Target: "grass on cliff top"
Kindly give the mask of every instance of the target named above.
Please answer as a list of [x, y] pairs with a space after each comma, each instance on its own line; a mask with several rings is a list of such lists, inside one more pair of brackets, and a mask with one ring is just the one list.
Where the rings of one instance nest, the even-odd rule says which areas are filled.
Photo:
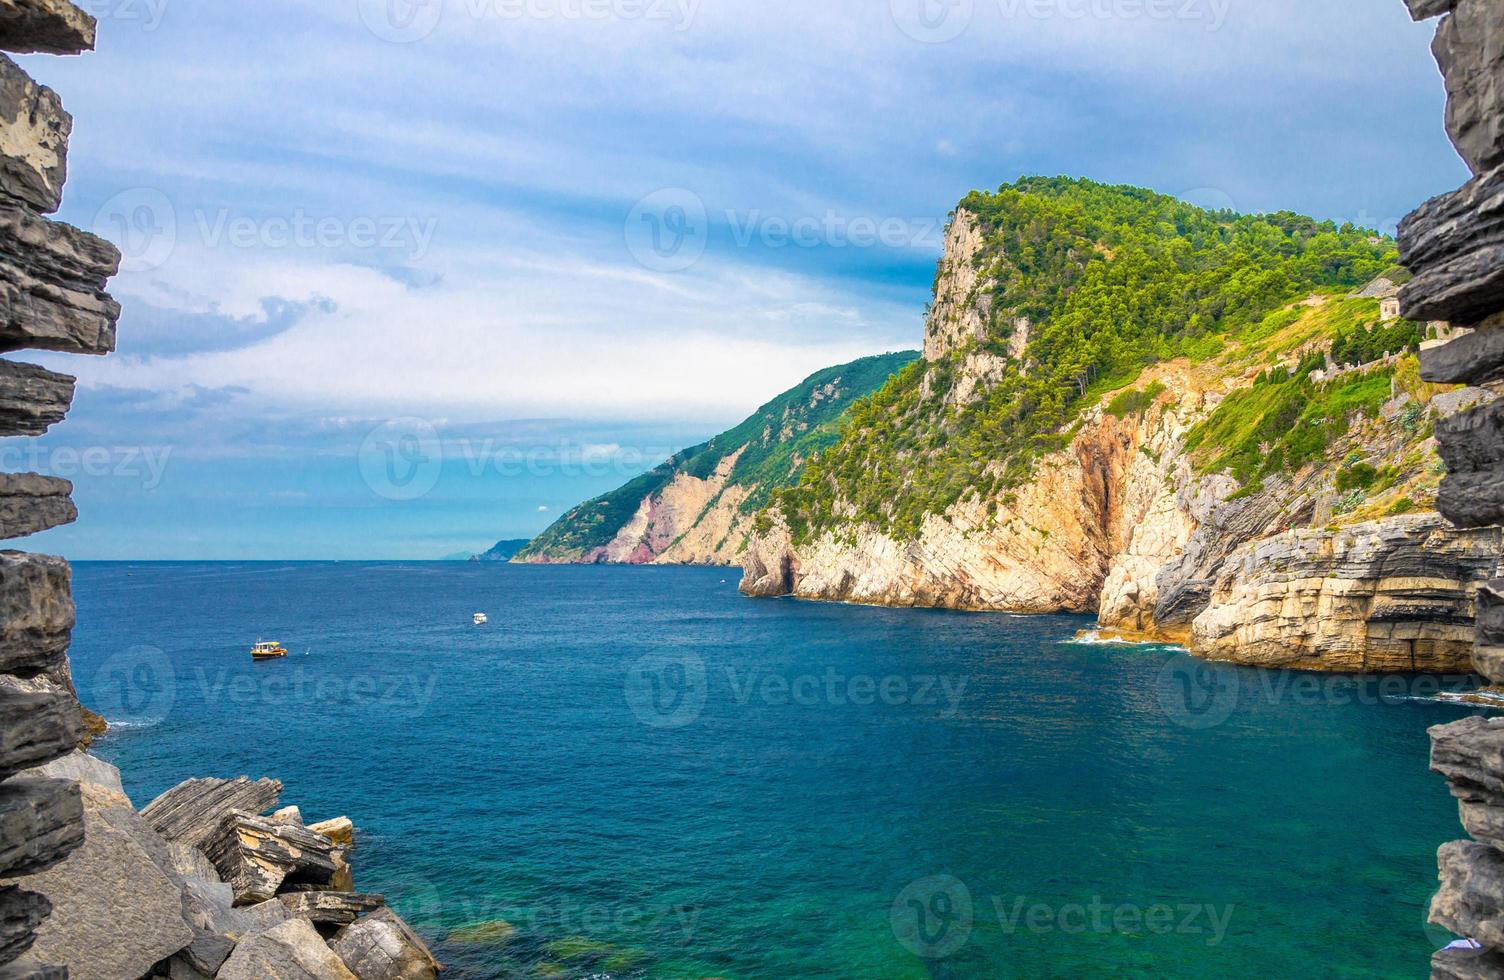
[[761, 509], [773, 489], [791, 482], [802, 463], [838, 439], [837, 421], [859, 397], [869, 394], [920, 355], [914, 350], [870, 357], [816, 372], [797, 386], [777, 396], [737, 426], [701, 445], [686, 449], [649, 472], [608, 493], [573, 508], [531, 542], [519, 558], [570, 556], [607, 545], [632, 518], [645, 498], [661, 491], [679, 474], [708, 479], [729, 455], [746, 446], [731, 472], [731, 482], [748, 487], [751, 492], [743, 507], [747, 510]]
[[900, 537], [915, 537], [927, 514], [940, 513], [970, 493], [988, 497], [1026, 481], [1040, 455], [1067, 445], [1081, 410], [1105, 393], [1132, 383], [1146, 365], [1183, 356], [1212, 357], [1237, 335], [1263, 327], [1270, 315], [1315, 292], [1341, 293], [1365, 284], [1397, 262], [1393, 243], [1361, 230], [1284, 212], [1254, 216], [1208, 211], [1147, 190], [1064, 178], [1025, 178], [992, 194], [974, 192], [959, 205], [978, 217], [985, 242], [976, 263], [990, 294], [987, 350], [1003, 357], [1014, 317], [1027, 317], [1036, 325], [1023, 358], [1029, 369], [1010, 372], [960, 409], [946, 402], [964, 354], [959, 351], [935, 363], [914, 363], [847, 415], [840, 440], [807, 466], [799, 484], [774, 496], [796, 541], [857, 522], [869, 523]]

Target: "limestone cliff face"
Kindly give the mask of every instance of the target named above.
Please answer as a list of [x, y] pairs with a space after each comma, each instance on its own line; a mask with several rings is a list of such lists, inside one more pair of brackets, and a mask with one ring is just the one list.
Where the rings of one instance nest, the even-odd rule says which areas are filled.
[[[1500, 564], [1499, 531], [1458, 531], [1433, 511], [1441, 468], [1428, 428], [1443, 401], [1462, 397], [1401, 380], [1404, 367], [1395, 355], [1341, 368], [1326, 354], [1325, 380], [1376, 378], [1383, 412], [1356, 413], [1324, 453], [1307, 463], [1246, 486], [1198, 454], [1189, 437], [1230, 398], [1247, 395], [1272, 369], [1291, 373], [1332, 346], [1325, 325], [1378, 307], [1379, 296], [1316, 295], [1296, 303], [1256, 343], [1196, 361], [1182, 359], [1151, 365], [1132, 386], [1141, 397], [1111, 411], [1112, 393], [1081, 413], [1065, 448], [1041, 456], [1021, 485], [979, 486], [939, 513], [926, 513], [916, 534], [902, 535], [856, 517], [852, 504], [836, 502], [848, 519], [798, 537], [775, 507], [747, 542], [742, 588], [745, 594], [987, 611], [1097, 613], [1100, 628], [1122, 635], [1187, 643], [1196, 653], [1224, 660], [1315, 669], [1467, 671], [1479, 589]], [[995, 308], [984, 234], [975, 216], [961, 209], [951, 223], [926, 332], [922, 397], [952, 410], [980, 399], [1007, 372], [1029, 372], [1031, 322]], [[983, 475], [1000, 478], [1006, 461], [997, 460]]]
[[917, 540], [904, 542], [870, 527], [857, 529], [852, 539], [830, 533], [794, 551], [784, 528], [753, 537], [749, 544], [743, 590], [754, 595], [790, 595], [873, 604], [1028, 612], [1095, 611], [1105, 584], [1112, 579], [1116, 595], [1136, 594], [1127, 571], [1137, 562], [1150, 562], [1184, 536], [1184, 520], [1173, 506], [1164, 511], [1161, 489], [1177, 470], [1176, 449], [1187, 423], [1187, 410], [1166, 400], [1139, 416], [1120, 419], [1099, 410], [1092, 412], [1069, 449], [1043, 459], [1029, 483], [999, 500], [968, 499], [940, 515], [929, 515]]
[[892, 374], [916, 360], [918, 352], [902, 352], [867, 358], [821, 371], [768, 403], [736, 427], [699, 446], [687, 450], [621, 488], [574, 508], [521, 551], [514, 560], [525, 563], [697, 564], [732, 565], [739, 563], [758, 510], [771, 491], [788, 483], [808, 459], [833, 440], [840, 420], [856, 400], [882, 386]]
[[1477, 590], [1496, 570], [1500, 548], [1500, 528], [1460, 531], [1434, 513], [1363, 523], [1334, 532], [1303, 528], [1242, 545], [1221, 568], [1208, 607], [1192, 624], [1193, 647], [1211, 658], [1270, 666], [1349, 671], [1403, 671], [1470, 672]]

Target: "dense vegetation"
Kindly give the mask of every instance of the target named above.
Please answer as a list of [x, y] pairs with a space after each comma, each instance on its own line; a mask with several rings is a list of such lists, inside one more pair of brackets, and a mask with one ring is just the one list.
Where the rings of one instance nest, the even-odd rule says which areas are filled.
[[872, 392], [919, 356], [915, 351], [881, 355], [822, 370], [766, 404], [739, 425], [703, 444], [691, 447], [620, 488], [572, 509], [530, 543], [520, 558], [588, 551], [608, 544], [636, 512], [644, 499], [663, 490], [680, 472], [703, 480], [711, 476], [729, 455], [746, 446], [731, 472], [730, 483], [748, 488], [750, 493], [742, 508], [749, 511], [762, 509], [772, 491], [795, 480], [804, 462], [836, 441], [840, 431], [837, 420], [860, 398]]
[[[1207, 211], [1147, 190], [1062, 178], [1028, 178], [989, 194], [973, 193], [959, 205], [979, 218], [985, 241], [978, 268], [991, 294], [988, 351], [1002, 357], [1014, 317], [1028, 317], [1035, 326], [1023, 358], [1028, 370], [1011, 370], [969, 403], [957, 408], [945, 400], [962, 355], [912, 365], [847, 415], [841, 439], [806, 467], [798, 485], [779, 491], [776, 500], [796, 541], [856, 519], [902, 536], [916, 535], [926, 514], [941, 512], [969, 493], [990, 495], [1025, 481], [1040, 454], [1066, 445], [1082, 407], [1132, 382], [1147, 364], [1185, 355], [1200, 359], [1222, 353], [1228, 337], [1261, 328], [1275, 311], [1314, 291], [1346, 290], [1367, 283], [1396, 263], [1394, 244], [1369, 232], [1284, 212], [1257, 216]], [[1292, 414], [1282, 384], [1262, 391], [1277, 419]], [[1302, 442], [1285, 447], [1285, 462], [1304, 456], [1309, 447]], [[1147, 407], [1129, 401], [1114, 407], [1125, 413]]]

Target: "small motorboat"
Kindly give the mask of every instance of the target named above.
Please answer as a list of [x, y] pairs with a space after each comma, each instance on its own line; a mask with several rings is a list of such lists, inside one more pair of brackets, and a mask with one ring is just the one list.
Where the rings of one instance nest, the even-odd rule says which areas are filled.
[[251, 649], [252, 660], [267, 660], [288, 657], [288, 652], [278, 641], [258, 641]]
[[478, 612], [473, 615], [473, 622], [476, 626], [488, 624], [488, 617], [486, 613]]

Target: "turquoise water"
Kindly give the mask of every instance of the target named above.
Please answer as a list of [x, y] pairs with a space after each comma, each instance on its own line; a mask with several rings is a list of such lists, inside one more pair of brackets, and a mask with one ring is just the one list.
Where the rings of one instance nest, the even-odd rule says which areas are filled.
[[[120, 724], [97, 751], [121, 766], [138, 806], [187, 775], [275, 775], [310, 820], [348, 813], [362, 831], [354, 861], [360, 887], [385, 893], [459, 976], [784, 977], [1421, 976], [1438, 937], [1423, 928], [1437, 845], [1461, 833], [1443, 782], [1427, 772], [1426, 726], [1462, 717], [1463, 708], [1422, 699], [1417, 680], [1311, 682], [1271, 672], [1195, 666], [1167, 647], [1064, 643], [1090, 622], [1080, 617], [1021, 618], [742, 599], [733, 573], [700, 569], [534, 568], [431, 564], [79, 564], [74, 670], [83, 697]], [[255, 665], [245, 651], [256, 638], [282, 639], [293, 657]]]

